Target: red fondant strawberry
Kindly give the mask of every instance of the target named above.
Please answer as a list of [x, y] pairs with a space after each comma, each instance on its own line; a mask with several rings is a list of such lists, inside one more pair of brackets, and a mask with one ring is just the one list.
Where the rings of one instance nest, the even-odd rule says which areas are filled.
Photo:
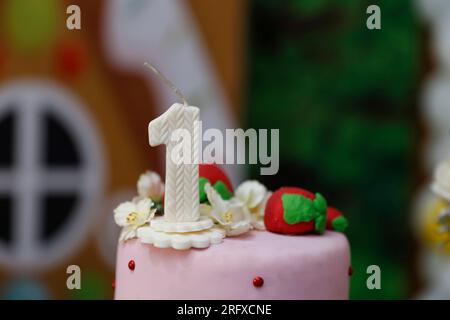
[[344, 232], [348, 226], [347, 220], [340, 211], [332, 207], [328, 207], [325, 199], [318, 193], [314, 194], [307, 190], [295, 187], [283, 187], [274, 192], [267, 202], [264, 221], [267, 230], [278, 233], [293, 234], [301, 234], [313, 232], [323, 233], [325, 229]]
[[272, 232], [288, 234], [301, 234], [313, 232], [323, 233], [326, 226], [326, 217], [327, 207], [326, 200], [318, 193], [314, 194], [304, 189], [293, 187], [283, 187], [274, 192], [268, 200], [265, 210], [264, 222], [267, 229]]
[[327, 222], [326, 226], [328, 230], [334, 230], [338, 231], [343, 232], [347, 229], [348, 225], [348, 220], [343, 216], [342, 212], [332, 207], [328, 207], [327, 212]]
[[231, 198], [234, 191], [230, 180], [225, 172], [219, 165], [215, 164], [205, 164], [199, 164], [199, 174], [200, 178], [199, 180], [200, 202], [202, 203], [207, 201], [206, 192], [205, 194], [204, 188], [205, 184], [209, 182], [214, 188], [220, 194], [222, 198], [226, 200]]

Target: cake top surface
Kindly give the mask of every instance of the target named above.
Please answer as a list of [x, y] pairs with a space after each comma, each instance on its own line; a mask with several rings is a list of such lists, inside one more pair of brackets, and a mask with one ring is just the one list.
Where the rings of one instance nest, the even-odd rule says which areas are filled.
[[[222, 242], [225, 237], [229, 237], [228, 245], [232, 245], [232, 237], [239, 237], [240, 247], [249, 241], [258, 241], [263, 248], [267, 231], [291, 235], [303, 235], [303, 237], [294, 237], [300, 241], [320, 241], [321, 237], [307, 236], [313, 234], [319, 235], [324, 233], [326, 229], [331, 230], [344, 231], [349, 223], [340, 211], [328, 205], [326, 200], [321, 194], [295, 187], [284, 187], [272, 192], [256, 180], [243, 181], [235, 190], [227, 175], [217, 164], [199, 164], [198, 202], [199, 217], [194, 220], [172, 222], [165, 216], [166, 188], [165, 184], [157, 173], [148, 171], [141, 175], [137, 184], [137, 196], [130, 201], [120, 204], [114, 211], [114, 217], [117, 224], [122, 227], [120, 243], [137, 237], [142, 243], [151, 244], [159, 248], [171, 248], [181, 250], [192, 248], [202, 249]], [[278, 237], [271, 236], [269, 241], [285, 240], [282, 235]], [[250, 234], [251, 229], [256, 231]]]

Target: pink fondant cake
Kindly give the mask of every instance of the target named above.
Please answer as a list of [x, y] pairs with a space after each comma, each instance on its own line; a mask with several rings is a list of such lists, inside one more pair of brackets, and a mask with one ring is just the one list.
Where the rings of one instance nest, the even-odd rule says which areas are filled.
[[[277, 234], [265, 231], [251, 231], [238, 237], [225, 238], [222, 243], [203, 249], [177, 250], [170, 248], [157, 248], [150, 244], [143, 244], [138, 238], [119, 243], [117, 255], [115, 299], [237, 299], [241, 300], [252, 299], [348, 299], [350, 255], [349, 244], [344, 234], [328, 230], [323, 235], [306, 235], [298, 236]], [[129, 261], [134, 261], [134, 269], [129, 267]]]
[[122, 229], [118, 244], [115, 289], [115, 299], [322, 299], [347, 299], [350, 268], [350, 251], [347, 239], [343, 234], [348, 225], [346, 217], [336, 208], [329, 206], [324, 196], [299, 187], [284, 187], [273, 192], [256, 180], [243, 181], [235, 190], [226, 173], [215, 163], [198, 163], [198, 155], [201, 144], [198, 124], [200, 109], [189, 105], [178, 89], [153, 66], [145, 63], [183, 100], [183, 104], [175, 103], [160, 116], [149, 123], [148, 134], [150, 146], [166, 145], [166, 178], [164, 182], [156, 172], [148, 171], [140, 176], [137, 185], [137, 196], [114, 209], [114, 220]]

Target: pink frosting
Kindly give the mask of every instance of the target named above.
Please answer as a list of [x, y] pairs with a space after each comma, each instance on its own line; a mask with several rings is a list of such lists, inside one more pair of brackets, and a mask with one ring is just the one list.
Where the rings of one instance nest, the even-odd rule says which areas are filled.
[[[348, 241], [343, 234], [327, 231], [324, 235], [290, 236], [258, 231], [254, 231], [249, 234], [234, 238], [225, 238], [222, 244], [213, 245], [206, 249], [193, 249], [182, 251], [171, 249], [160, 249], [142, 243], [138, 240], [131, 240], [119, 245], [117, 257], [115, 299], [237, 299], [241, 300], [252, 299], [348, 299], [350, 255]], [[253, 280], [257, 275], [264, 279], [263, 287], [254, 287]], [[135, 260], [135, 270], [131, 271], [128, 267], [129, 260]]]

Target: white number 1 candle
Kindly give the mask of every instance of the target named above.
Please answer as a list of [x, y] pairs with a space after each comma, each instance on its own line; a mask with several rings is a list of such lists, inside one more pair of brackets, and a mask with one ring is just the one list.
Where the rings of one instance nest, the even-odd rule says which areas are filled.
[[[199, 172], [197, 159], [199, 152], [200, 141], [198, 124], [199, 118], [199, 108], [175, 103], [166, 112], [159, 117], [151, 121], [149, 125], [149, 141], [151, 146], [156, 146], [162, 144], [166, 145], [166, 171], [164, 205], [164, 217], [167, 222], [194, 222], [199, 220]], [[171, 136], [180, 129], [189, 136], [187, 140], [183, 138], [180, 150], [188, 151], [187, 154], [182, 154], [183, 161], [174, 161], [173, 157], [174, 147], [181, 143]]]
[[180, 97], [184, 104], [175, 103], [163, 114], [149, 123], [148, 131], [150, 145], [155, 146], [163, 144], [166, 146], [166, 171], [164, 205], [164, 216], [153, 219], [148, 226], [137, 229], [138, 235], [142, 243], [149, 243], [160, 248], [172, 248], [182, 250], [192, 248], [205, 248], [212, 244], [221, 242], [225, 235], [223, 231], [215, 228], [212, 220], [208, 218], [201, 218], [199, 210], [199, 172], [200, 138], [199, 109], [188, 105], [185, 98], [177, 88], [155, 68], [151, 64], [144, 64], [151, 69]]

